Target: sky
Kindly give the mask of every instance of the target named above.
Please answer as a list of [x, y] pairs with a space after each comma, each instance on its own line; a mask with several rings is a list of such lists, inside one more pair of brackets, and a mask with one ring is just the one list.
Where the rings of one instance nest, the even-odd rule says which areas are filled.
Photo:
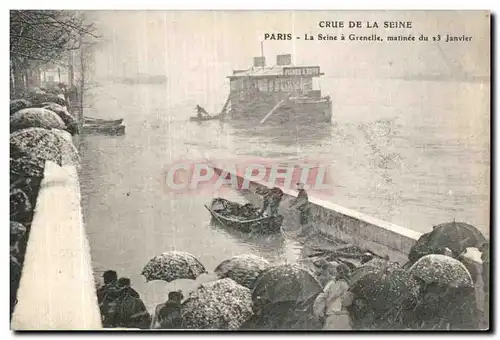
[[[458, 12], [454, 11], [243, 11], [96, 11], [88, 14], [94, 19], [103, 38], [96, 54], [96, 69], [100, 78], [132, 76], [138, 73], [165, 74], [186, 90], [207, 89], [216, 91], [228, 85], [225, 77], [231, 74], [233, 69], [245, 69], [252, 65], [253, 57], [261, 55], [261, 42], [265, 33], [291, 33], [302, 38], [288, 41], [264, 41], [264, 54], [268, 64], [274, 64], [277, 54], [291, 53], [293, 62], [298, 65], [319, 65], [327, 77], [410, 77], [416, 75], [457, 75], [488, 76], [490, 65], [490, 30], [489, 13], [482, 11]], [[446, 34], [473, 36], [472, 42], [439, 43], [429, 42], [409, 42], [388, 43], [315, 41], [305, 41], [302, 37], [306, 34], [315, 35], [319, 33], [334, 35], [341, 33], [363, 35], [377, 34], [381, 36], [404, 34], [418, 36], [422, 34], [429, 36], [441, 34], [442, 40]], [[359, 20], [364, 23], [378, 21], [380, 28], [344, 29], [318, 28], [320, 20], [342, 21]], [[381, 27], [384, 21], [412, 21], [412, 29], [385, 29]]]

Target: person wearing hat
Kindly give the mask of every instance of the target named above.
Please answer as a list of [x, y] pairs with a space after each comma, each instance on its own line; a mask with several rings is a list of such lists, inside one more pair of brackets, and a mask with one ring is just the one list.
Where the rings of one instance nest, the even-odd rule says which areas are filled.
[[[303, 227], [307, 225], [308, 224], [309, 216], [309, 203], [308, 196], [306, 192], [302, 183], [297, 183], [297, 188], [298, 193], [297, 197], [292, 203], [289, 208], [297, 208], [300, 214], [300, 223]], [[302, 234], [306, 234], [305, 233], [304, 229]]]
[[118, 295], [116, 292], [116, 288], [118, 277], [116, 271], [112, 270], [108, 270], [103, 273], [103, 286], [97, 289], [97, 298], [101, 314], [104, 327], [109, 326], [109, 316], [110, 304], [114, 302]]

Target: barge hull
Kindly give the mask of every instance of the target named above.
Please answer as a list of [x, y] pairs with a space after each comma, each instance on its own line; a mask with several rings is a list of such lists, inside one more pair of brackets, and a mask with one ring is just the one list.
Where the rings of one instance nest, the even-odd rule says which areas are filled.
[[[271, 122], [282, 123], [290, 121], [306, 124], [311, 123], [331, 123], [332, 119], [332, 103], [329, 97], [323, 97], [321, 98], [309, 98], [289, 100], [285, 100], [269, 117], [266, 121]], [[232, 119], [240, 120], [261, 121], [282, 99], [274, 97], [268, 98], [262, 98], [262, 96], [257, 96], [249, 103], [242, 103], [237, 101], [233, 103], [230, 113]]]

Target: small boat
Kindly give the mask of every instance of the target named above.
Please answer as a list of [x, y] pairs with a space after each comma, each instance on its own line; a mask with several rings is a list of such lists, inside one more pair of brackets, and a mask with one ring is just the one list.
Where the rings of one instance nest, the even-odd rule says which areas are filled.
[[[280, 232], [283, 219], [283, 215], [269, 216], [258, 216], [258, 208], [247, 205], [242, 205], [219, 197], [212, 200], [209, 206], [205, 205], [207, 209], [211, 213], [213, 220], [226, 227], [242, 231], [248, 233], [271, 234]], [[251, 212], [246, 216], [242, 216], [242, 213], [245, 209]]]
[[84, 124], [83, 127], [83, 132], [87, 134], [94, 134], [115, 135], [121, 135], [125, 134], [125, 125], [109, 124]]
[[196, 109], [198, 114], [199, 115], [190, 117], [190, 120], [193, 121], [200, 121], [215, 120], [219, 119], [223, 116], [223, 112], [217, 115], [210, 115], [205, 109], [198, 105], [197, 104]]
[[108, 120], [96, 118], [88, 117], [84, 117], [84, 124], [104, 124], [119, 125], [123, 122], [123, 118], [115, 120]]
[[220, 119], [220, 116], [218, 115], [216, 116], [200, 116], [202, 117], [194, 116], [190, 117], [190, 120], [193, 121], [200, 121], [215, 120]]

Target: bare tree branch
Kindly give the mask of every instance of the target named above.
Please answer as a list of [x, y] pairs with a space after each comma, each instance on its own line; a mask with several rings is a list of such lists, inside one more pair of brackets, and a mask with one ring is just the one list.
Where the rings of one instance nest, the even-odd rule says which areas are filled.
[[21, 65], [26, 65], [32, 60], [47, 60], [54, 61], [60, 59], [67, 51], [79, 49], [81, 47], [82, 37], [88, 36], [94, 38], [99, 37], [94, 33], [95, 29], [94, 25], [85, 23], [84, 17], [77, 12], [73, 11], [37, 10], [19, 10], [10, 12], [10, 52], [11, 58], [17, 63]]

